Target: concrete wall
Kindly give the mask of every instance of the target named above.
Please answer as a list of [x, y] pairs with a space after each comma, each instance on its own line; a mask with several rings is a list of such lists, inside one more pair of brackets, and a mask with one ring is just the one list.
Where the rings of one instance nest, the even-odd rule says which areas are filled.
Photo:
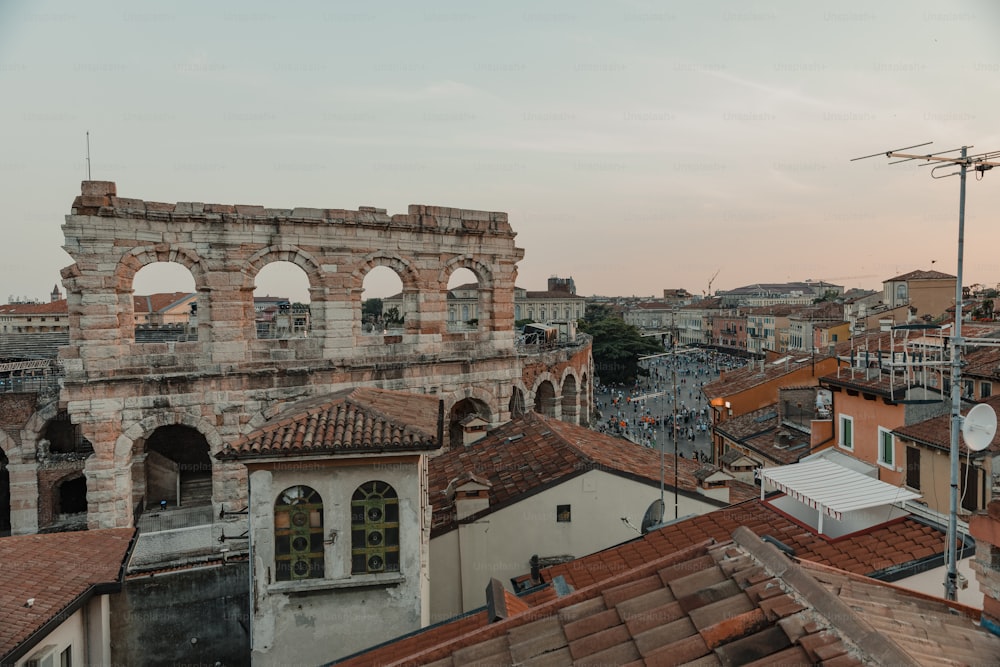
[[[514, 505], [500, 509], [475, 522], [435, 537], [431, 542], [431, 617], [437, 621], [485, 605], [484, 591], [491, 577], [497, 578], [509, 588], [510, 578], [530, 572], [529, 562], [532, 555], [546, 556], [569, 555], [580, 557], [640, 536], [637, 532], [622, 522], [621, 517], [628, 517], [633, 526], [639, 527], [649, 504], [660, 497], [658, 486], [631, 480], [599, 470], [591, 471], [536, 494]], [[679, 495], [679, 515], [701, 514], [718, 508], [720, 504]], [[556, 507], [565, 504], [571, 505], [571, 522], [556, 521]], [[665, 499], [667, 520], [674, 518], [674, 496], [668, 489]]]
[[249, 591], [248, 562], [238, 562], [209, 567], [197, 568], [127, 579], [123, 591], [111, 597], [111, 626], [113, 630], [110, 665], [153, 665], [202, 664], [245, 665], [249, 663]]

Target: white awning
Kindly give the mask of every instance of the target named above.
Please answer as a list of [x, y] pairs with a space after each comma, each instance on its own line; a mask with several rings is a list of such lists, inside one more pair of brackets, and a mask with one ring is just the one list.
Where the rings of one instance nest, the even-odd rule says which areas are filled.
[[875, 479], [827, 460], [819, 460], [772, 468], [766, 468], [761, 471], [762, 478], [793, 498], [838, 520], [843, 519], [843, 513], [874, 507], [888, 505], [918, 498], [920, 494]]

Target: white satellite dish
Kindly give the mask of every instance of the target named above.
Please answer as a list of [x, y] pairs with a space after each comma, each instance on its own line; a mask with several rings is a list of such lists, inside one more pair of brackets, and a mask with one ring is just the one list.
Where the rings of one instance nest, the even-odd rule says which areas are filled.
[[652, 502], [646, 511], [641, 526], [640, 534], [645, 534], [654, 528], [659, 527], [662, 522], [665, 508], [663, 500], [657, 499]]
[[986, 404], [978, 404], [969, 410], [963, 421], [962, 432], [966, 446], [973, 451], [981, 451], [990, 445], [997, 431], [997, 416], [993, 408]]

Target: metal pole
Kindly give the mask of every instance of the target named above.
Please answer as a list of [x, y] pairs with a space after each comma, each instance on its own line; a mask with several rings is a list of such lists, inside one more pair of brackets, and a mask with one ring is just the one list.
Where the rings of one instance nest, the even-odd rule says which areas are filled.
[[964, 233], [965, 201], [966, 195], [967, 147], [961, 147], [960, 193], [954, 330], [951, 340], [951, 374], [952, 378], [951, 395], [952, 402], [951, 419], [950, 458], [950, 508], [947, 535], [947, 573], [945, 582], [946, 600], [957, 600], [957, 555], [956, 551], [959, 467], [959, 437], [961, 421], [961, 377], [962, 321]]
[[[672, 426], [673, 430], [674, 460], [674, 483], [675, 519], [679, 518], [678, 479], [679, 460], [678, 453], [678, 414], [677, 410], [678, 396], [678, 390], [676, 376], [676, 367], [672, 369], [673, 391], [673, 422]], [[676, 365], [676, 356], [674, 360]]]

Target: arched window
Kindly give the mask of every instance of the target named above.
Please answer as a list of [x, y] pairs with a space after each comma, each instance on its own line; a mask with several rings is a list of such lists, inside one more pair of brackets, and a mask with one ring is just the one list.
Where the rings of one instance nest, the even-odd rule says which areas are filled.
[[323, 508], [321, 496], [309, 486], [295, 486], [284, 490], [275, 502], [275, 581], [290, 581], [306, 579], [324, 578], [323, 532]]
[[399, 510], [397, 493], [389, 484], [379, 481], [370, 481], [359, 487], [353, 495], [351, 505], [352, 549], [352, 574], [361, 574], [385, 572], [398, 572], [400, 568], [399, 543]]

